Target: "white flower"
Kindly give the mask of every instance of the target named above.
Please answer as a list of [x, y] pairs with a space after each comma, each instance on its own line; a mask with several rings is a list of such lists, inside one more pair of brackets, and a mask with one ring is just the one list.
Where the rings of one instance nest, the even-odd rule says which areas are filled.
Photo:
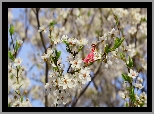
[[80, 71], [79, 76], [80, 80], [81, 78], [82, 84], [84, 84], [88, 81], [91, 81], [90, 72], [90, 70], [86, 67], [87, 68], [82, 68]]
[[68, 36], [67, 35], [63, 35], [61, 39], [63, 42], [63, 40], [67, 41], [68, 40]]
[[139, 98], [137, 94], [135, 94], [136, 99], [139, 100]]
[[94, 53], [94, 60], [102, 59], [101, 58], [102, 56], [100, 52], [99, 54], [96, 50]]
[[56, 44], [60, 43], [60, 39], [56, 38], [54, 40], [53, 38], [54, 44]]
[[142, 84], [135, 83], [134, 86], [139, 89], [141, 89], [145, 86], [142, 86]]
[[132, 26], [128, 31], [129, 33], [133, 35], [137, 30], [136, 27]]
[[133, 69], [130, 69], [130, 73], [128, 73], [128, 76], [132, 77], [133, 79], [137, 77], [135, 76], [138, 76], [138, 73], [137, 72], [132, 70]]
[[53, 62], [52, 65], [53, 67], [57, 67], [56, 66]]
[[118, 48], [116, 48], [115, 51], [110, 52], [112, 53], [112, 56], [117, 56]]
[[21, 103], [19, 99], [15, 101], [12, 105], [12, 107], [21, 107]]
[[23, 71], [28, 70], [25, 66], [22, 66], [21, 69]]
[[148, 100], [147, 99], [147, 97], [144, 91], [141, 95], [140, 93], [140, 99], [144, 101]]
[[68, 41], [69, 44], [73, 46], [75, 46], [77, 42], [77, 39], [73, 38], [69, 38]]
[[71, 61], [69, 62], [73, 65], [71, 65], [72, 68], [76, 68], [79, 69], [80, 68], [82, 63], [82, 59], [78, 59], [78, 60]]
[[12, 85], [12, 87], [14, 90], [18, 90], [23, 84], [19, 84], [15, 83], [16, 84]]
[[80, 40], [77, 40], [77, 41], [79, 45], [87, 45], [88, 44], [88, 40], [84, 38]]
[[20, 95], [16, 93], [13, 93], [13, 97], [12, 102], [14, 102], [20, 98]]
[[63, 76], [65, 77], [62, 77], [60, 82], [59, 85], [60, 86], [64, 87], [62, 88], [65, 89], [68, 87], [71, 88], [73, 87], [72, 84], [74, 83], [71, 82], [71, 78], [70, 74], [67, 73]]
[[57, 72], [49, 72], [49, 83], [53, 83], [53, 79], [54, 80], [57, 78], [58, 74]]
[[53, 50], [50, 48], [48, 48], [47, 51], [47, 55], [49, 56], [53, 54]]
[[19, 40], [17, 41], [19, 45], [22, 45], [23, 43], [23, 41], [21, 40]]
[[143, 79], [139, 77], [138, 76], [137, 81], [140, 83], [144, 82], [143, 81]]
[[115, 29], [114, 28], [111, 30], [112, 31], [108, 33], [110, 34], [114, 34], [115, 33]]
[[65, 104], [69, 101], [67, 101], [68, 94], [67, 93], [62, 91], [59, 97], [58, 104], [62, 104], [61, 103]]
[[19, 57], [20, 58], [16, 58], [14, 61], [14, 66], [19, 66], [23, 60]]
[[125, 99], [126, 97], [124, 93], [122, 92], [120, 96], [121, 96], [122, 99]]
[[40, 27], [39, 28], [38, 32], [40, 32], [44, 31], [44, 33], [48, 32], [45, 30], [45, 26], [43, 25]]
[[57, 60], [57, 65], [60, 65], [62, 62], [62, 58], [59, 58], [58, 62]]
[[25, 102], [24, 100], [21, 104], [22, 107], [32, 107], [32, 106], [28, 99], [27, 98]]
[[128, 86], [128, 82], [126, 81], [124, 81], [123, 86], [123, 88], [126, 88]]
[[125, 46], [125, 49], [123, 50], [127, 51], [131, 51], [131, 47], [129, 46]]
[[50, 57], [49, 56], [49, 55], [44, 53], [41, 57], [44, 61], [45, 60]]

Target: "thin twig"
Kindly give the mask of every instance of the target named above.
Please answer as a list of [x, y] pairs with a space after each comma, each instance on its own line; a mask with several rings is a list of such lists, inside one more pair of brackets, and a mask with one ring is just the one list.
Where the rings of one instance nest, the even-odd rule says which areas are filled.
[[[45, 66], [46, 70], [45, 71], [45, 83], [48, 83], [48, 65], [46, 61]], [[37, 22], [38, 26], [38, 30], [40, 26], [39, 17], [39, 9], [41, 8], [36, 8], [36, 13], [34, 12], [36, 15]], [[43, 37], [42, 32], [40, 32], [40, 35], [43, 47], [46, 53], [47, 50], [43, 39]], [[46, 94], [45, 97], [45, 107], [48, 107], [48, 98]]]

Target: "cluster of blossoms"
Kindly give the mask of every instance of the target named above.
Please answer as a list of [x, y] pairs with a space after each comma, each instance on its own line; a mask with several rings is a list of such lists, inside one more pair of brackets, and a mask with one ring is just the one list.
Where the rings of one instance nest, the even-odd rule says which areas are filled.
[[[88, 44], [88, 41], [85, 39], [79, 40], [75, 38], [68, 38], [68, 36], [67, 35], [63, 35], [61, 39], [58, 43], [65, 43], [66, 45], [66, 49], [70, 54], [67, 61], [71, 64], [70, 65], [67, 71], [68, 72], [64, 74], [64, 66], [61, 62], [63, 61], [60, 59], [59, 60], [60, 55], [60, 51], [59, 53], [55, 48], [55, 51], [50, 48], [47, 49], [47, 53], [46, 54], [44, 53], [41, 57], [43, 60], [49, 63], [50, 63], [53, 68], [53, 71], [49, 73], [49, 82], [45, 84], [46, 93], [54, 96], [54, 100], [53, 102], [55, 106], [58, 106], [60, 104], [65, 104], [69, 101], [67, 99], [69, 95], [69, 92], [68, 92], [70, 89], [79, 88], [81, 89], [82, 85], [88, 83], [86, 82], [91, 81], [90, 72], [90, 68], [87, 67], [92, 64], [94, 62], [103, 58], [103, 54], [102, 54], [96, 50], [96, 45], [98, 44], [92, 44], [91, 52], [83, 59], [79, 58], [76, 58], [76, 54], [83, 48], [83, 46]], [[105, 67], [107, 68], [109, 67], [107, 66], [112, 64], [111, 59], [117, 56], [118, 48], [115, 49], [115, 50], [111, 52], [110, 56], [106, 56], [103, 62], [105, 62]], [[113, 28], [110, 32], [106, 34], [102, 37], [100, 37], [100, 41], [97, 42], [104, 42], [110, 36], [114, 37], [115, 35], [115, 29]], [[57, 43], [53, 42], [56, 44], [58, 44]], [[117, 60], [116, 58], [115, 61]]]
[[[10, 86], [12, 85], [14, 86], [10, 87], [10, 91], [14, 90], [13, 91], [13, 97], [10, 99], [9, 104], [10, 107], [32, 107], [31, 103], [29, 102], [28, 97], [24, 102], [23, 98], [24, 100], [24, 96], [27, 92], [26, 90], [22, 91], [21, 92], [21, 87], [24, 86], [28, 85], [29, 84], [29, 80], [28, 80], [25, 78], [24, 82], [20, 79], [25, 77], [22, 77], [22, 73], [26, 70], [28, 70], [23, 66], [21, 64], [23, 60], [19, 57], [20, 58], [15, 58], [15, 60], [14, 61], [9, 63], [8, 67], [8, 71], [9, 81]], [[26, 82], [28, 83], [25, 83]]]
[[[60, 54], [56, 49], [47, 48], [47, 52], [42, 55], [41, 58], [48, 63], [51, 64], [52, 72], [50, 72], [48, 77], [49, 79], [45, 86], [47, 95], [48, 93], [55, 97], [53, 102], [56, 106], [59, 104], [66, 104], [68, 101], [67, 97], [73, 93], [71, 89], [75, 90], [75, 88], [82, 87], [82, 85], [91, 80], [90, 74], [90, 70], [88, 67], [96, 61], [103, 60], [102, 67], [108, 68], [103, 76], [106, 78], [111, 79], [112, 75], [117, 76], [122, 75], [118, 67], [122, 67], [126, 70], [128, 68], [128, 73], [123, 76], [126, 83], [123, 83], [129, 88], [124, 88], [128, 91], [122, 92], [122, 98], [130, 98], [132, 102], [135, 97], [136, 100], [133, 105], [130, 102], [130, 106], [142, 106], [143, 101], [146, 102], [146, 96], [144, 92], [139, 97], [135, 94], [130, 93], [127, 89], [139, 89], [143, 89], [142, 82], [144, 81], [138, 77], [138, 72], [133, 70], [131, 63], [131, 59], [136, 58], [137, 51], [140, 55], [144, 55], [144, 51], [141, 49], [146, 47], [142, 42], [143, 40], [146, 45], [144, 38], [147, 36], [147, 25], [146, 21], [147, 19], [146, 12], [147, 12], [145, 8], [103, 8], [105, 9], [97, 8], [88, 8], [90, 9], [82, 8], [58, 8], [56, 9], [52, 8], [51, 10], [45, 9], [41, 9], [40, 12], [42, 11], [46, 14], [44, 16], [40, 15], [39, 18], [41, 26], [45, 19], [50, 19], [49, 30], [50, 34], [48, 36], [52, 44], [65, 43], [66, 45], [66, 49], [70, 54], [67, 61], [68, 61], [70, 65], [65, 75], [63, 70], [65, 66], [62, 64], [62, 60], [63, 59], [59, 58]], [[84, 39], [79, 40], [75, 38], [68, 38], [68, 36], [62, 34], [72, 34], [80, 37], [81, 38], [85, 37], [85, 32], [89, 41], [91, 38], [98, 37], [104, 33], [105, 33], [103, 37], [97, 38], [101, 41], [98, 42], [105, 42], [104, 48], [100, 47], [99, 53], [96, 49], [96, 44], [92, 45], [91, 51], [84, 59], [76, 56], [83, 47], [83, 45], [87, 45], [88, 41]], [[18, 63], [13, 60], [14, 63], [9, 63], [8, 69], [10, 81], [9, 79], [9, 86], [15, 90], [16, 90], [21, 86], [27, 86], [27, 78], [24, 78], [25, 83], [19, 81], [21, 85], [16, 85], [17, 80], [13, 74], [17, 74], [17, 67], [19, 63], [20, 65], [23, 59], [17, 58], [16, 61], [21, 61]], [[18, 30], [16, 30], [21, 38], [25, 36], [23, 27], [22, 23], [20, 21], [15, 23]], [[32, 40], [32, 44], [37, 44], [36, 46], [40, 47], [40, 38], [38, 33], [37, 34], [30, 32], [33, 36]], [[35, 30], [37, 25], [35, 20], [36, 18], [33, 11], [28, 9], [31, 18], [30, 23]], [[49, 25], [44, 25], [39, 28], [38, 32], [47, 33], [46, 29]], [[115, 24], [118, 25], [117, 23], [121, 23], [117, 26], [119, 33], [117, 38], [116, 36], [117, 31], [113, 28], [110, 32], [107, 32], [110, 27], [115, 27]], [[146, 69], [146, 60], [144, 66], [142, 61], [140, 64], [134, 63], [136, 68], [136, 64]], [[127, 40], [127, 45], [123, 44], [126, 42], [121, 43], [121, 39], [126, 36]], [[51, 18], [55, 20], [58, 26], [52, 26], [53, 24]], [[27, 70], [24, 66], [20, 66], [19, 75], [23, 69]], [[114, 16], [113, 13], [118, 17], [120, 21], [114, 20]], [[44, 38], [44, 42], [49, 42], [48, 39]], [[13, 106], [20, 106], [19, 102], [14, 104], [19, 104]], [[137, 38], [138, 41], [134, 41], [133, 38]], [[47, 15], [50, 14], [52, 9], [53, 15]], [[118, 43], [123, 45], [121, 46], [119, 48]], [[104, 49], [104, 53], [102, 55], [102, 49]], [[42, 95], [40, 91], [40, 94], [36, 94], [39, 96]], [[18, 42], [19, 45], [23, 43], [22, 42]], [[128, 45], [128, 42], [134, 42]], [[16, 53], [11, 52], [13, 56]], [[118, 62], [117, 66], [113, 64]], [[39, 87], [35, 90], [38, 92]], [[118, 44], [114, 45], [112, 48], [112, 44]], [[125, 64], [127, 68], [123, 67]], [[113, 73], [112, 67], [115, 71]], [[124, 62], [124, 65], [120, 63]], [[111, 72], [108, 75], [107, 72]], [[60, 39], [61, 35], [63, 37]], [[70, 90], [72, 92], [69, 94]], [[112, 91], [114, 94], [116, 92]], [[113, 39], [115, 42], [113, 43]], [[128, 61], [128, 57], [130, 57]], [[107, 77], [105, 76], [110, 75]], [[133, 83], [131, 82], [136, 81]]]
[[[136, 93], [135, 95], [134, 88], [138, 89], [137, 90], [141, 89], [139, 90], [143, 89], [144, 86], [142, 85], [143, 79], [137, 76], [140, 74], [134, 70], [130, 69], [130, 72], [126, 75], [123, 74], [123, 77], [125, 81], [124, 82], [123, 86], [124, 92], [121, 92], [120, 95], [122, 99], [127, 100], [125, 99], [130, 98], [133, 102], [134, 103], [129, 105], [132, 105], [134, 107], [141, 107], [145, 105], [147, 101], [147, 97], [144, 91], [139, 97]], [[125, 106], [128, 106], [128, 103], [126, 102], [127, 105]], [[134, 81], [134, 85], [133, 83]]]
[[[129, 88], [130, 90], [123, 93], [121, 97], [126, 98], [127, 94], [131, 99], [133, 101], [135, 97], [134, 90], [133, 86], [137, 88], [138, 89], [142, 89], [143, 87], [141, 83], [142, 82], [141, 80], [136, 83], [132, 84], [133, 79], [135, 79], [137, 75], [139, 74], [131, 69], [133, 66], [133, 62], [131, 58], [135, 55], [135, 50], [132, 55], [128, 56], [127, 52], [129, 52], [133, 51], [132, 45], [127, 45], [123, 43], [124, 39], [124, 35], [122, 29], [120, 29], [120, 25], [123, 27], [123, 25], [119, 23], [118, 17], [119, 18], [126, 17], [129, 13], [125, 10], [121, 9], [117, 9], [122, 13], [116, 14], [119, 12], [111, 11], [113, 12], [116, 23], [118, 30], [118, 32], [113, 28], [110, 32], [109, 32], [103, 35], [105, 36], [100, 37], [98, 42], [91, 45], [92, 46], [91, 51], [84, 59], [78, 58], [76, 58], [76, 56], [83, 47], [83, 45], [87, 45], [88, 41], [85, 39], [79, 40], [73, 37], [69, 38], [68, 37], [67, 35], [63, 35], [61, 39], [57, 39], [56, 37], [51, 35], [51, 31], [54, 30], [51, 23], [51, 25], [49, 29], [50, 32], [49, 37], [54, 44], [63, 43], [66, 45], [66, 49], [70, 54], [69, 58], [68, 56], [68, 61], [70, 65], [65, 75], [63, 71], [64, 65], [62, 65], [60, 57], [60, 52], [58, 52], [55, 48], [54, 52], [51, 48], [47, 49], [47, 54], [44, 53], [42, 57], [43, 60], [50, 63], [53, 68], [53, 70], [49, 75], [49, 82], [45, 84], [46, 91], [47, 93], [55, 96], [54, 102], [55, 106], [56, 106], [62, 103], [64, 104], [68, 103], [67, 98], [69, 95], [69, 90], [78, 87], [83, 85], [81, 84], [86, 84], [86, 82], [91, 81], [90, 73], [90, 69], [88, 67], [96, 61], [99, 60], [103, 60], [102, 64], [103, 63], [105, 63], [105, 68], [108, 68], [108, 66], [113, 64], [113, 62], [118, 63], [120, 59], [125, 62], [129, 72], [128, 75], [121, 74], [125, 80], [125, 81], [129, 82]], [[111, 45], [106, 44], [104, 48], [104, 53], [98, 52], [96, 49], [97, 44], [100, 42], [106, 42], [107, 39], [114, 39], [114, 43], [110, 42]], [[138, 12], [135, 17], [133, 17], [132, 25], [142, 22], [140, 21], [145, 17], [140, 16]], [[128, 31], [129, 31], [129, 33], [133, 35], [137, 32], [136, 27], [132, 26]], [[44, 31], [46, 34], [46, 32], [45, 28], [41, 27], [38, 31], [40, 32]], [[76, 14], [81, 18], [83, 18], [78, 15], [81, 13], [77, 12]], [[142, 24], [143, 28], [146, 28], [146, 25]], [[116, 33], [120, 33], [119, 34], [118, 38]], [[142, 32], [145, 31], [143, 32], [147, 31], [143, 29]], [[127, 62], [127, 57], [129, 57], [129, 59]], [[133, 98], [130, 96], [133, 95]], [[135, 106], [135, 103], [132, 105]], [[129, 93], [132, 92], [133, 90], [133, 93]], [[141, 26], [138, 27], [141, 28]], [[121, 32], [122, 36], [120, 34]], [[122, 45], [122, 47], [119, 46]]]
[[[82, 86], [82, 84], [86, 84], [86, 82], [91, 81], [90, 73], [90, 69], [89, 68], [84, 66], [83, 61], [81, 58], [77, 58], [75, 57], [78, 52], [82, 49], [83, 45], [85, 45], [87, 44], [87, 40], [83, 39], [84, 40], [78, 40], [75, 38], [68, 38], [68, 36], [67, 35], [63, 35], [60, 42], [64, 42], [65, 43], [67, 48], [65, 49], [71, 54], [69, 55], [67, 60], [70, 64], [68, 71], [64, 74], [63, 70], [65, 66], [62, 64], [62, 60], [60, 57], [59, 59], [60, 55], [61, 52], [59, 52], [55, 49], [56, 50], [53, 50], [50, 48], [47, 49], [47, 53], [46, 54], [44, 53], [41, 57], [42, 59], [52, 65], [53, 71], [49, 73], [49, 82], [45, 84], [46, 93], [49, 94], [54, 95], [55, 98], [53, 102], [55, 106], [56, 106], [63, 103], [64, 104], [68, 103], [67, 99], [69, 95], [69, 92], [67, 92], [71, 89], [77, 88], [81, 88]], [[73, 48], [76, 47], [76, 48], [74, 51]]]
[[[10, 96], [8, 102], [8, 106], [11, 107], [32, 107], [31, 102], [30, 104], [28, 97], [25, 101], [24, 99], [24, 95], [28, 94], [26, 90], [21, 90], [22, 86], [26, 86], [24, 88], [28, 85], [29, 85], [30, 82], [29, 82], [28, 78], [22, 76], [23, 72], [26, 70], [27, 70], [25, 66], [21, 65], [22, 61], [24, 60], [20, 58], [21, 57], [15, 58], [15, 56], [18, 50], [21, 46], [23, 42], [24, 41], [18, 40], [17, 39], [15, 46], [14, 52], [9, 51], [8, 54], [9, 55], [8, 62], [8, 77], [9, 81], [8, 79], [9, 84], [8, 82], [9, 89], [8, 93], [13, 93], [13, 96]], [[24, 78], [24, 83], [23, 81]]]

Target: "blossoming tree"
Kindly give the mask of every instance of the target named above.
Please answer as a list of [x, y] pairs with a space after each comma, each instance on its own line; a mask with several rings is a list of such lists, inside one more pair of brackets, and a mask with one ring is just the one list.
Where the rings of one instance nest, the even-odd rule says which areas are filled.
[[[8, 95], [9, 101], [8, 105], [12, 107], [15, 106], [19, 107], [26, 106], [32, 106], [33, 100], [41, 100], [45, 107], [72, 106], [70, 107], [79, 106], [103, 106], [114, 107], [120, 106], [121, 102], [127, 107], [139, 107], [146, 106], [147, 97], [146, 96], [147, 89], [146, 88], [146, 74], [147, 68], [146, 57], [147, 51], [146, 47], [147, 37], [147, 8], [129, 8], [125, 9], [121, 8], [53, 8], [47, 9], [39, 8], [23, 9], [24, 13], [21, 16], [25, 22], [18, 20], [14, 20], [13, 16], [11, 12], [14, 9], [9, 9], [8, 15], [9, 17], [8, 24], [9, 26], [10, 40], [8, 55], [9, 59], [8, 70], [8, 78], [9, 76], [8, 84], [9, 90]], [[30, 44], [33, 51], [27, 54], [27, 58], [32, 64], [27, 70], [22, 64], [23, 58], [17, 57], [22, 51], [23, 44]], [[38, 83], [29, 87], [30, 83], [32, 80]], [[60, 45], [63, 51], [57, 50]], [[28, 71], [30, 76], [27, 77], [27, 73], [23, 72]], [[32, 70], [35, 66], [37, 70]], [[67, 57], [66, 59], [64, 56], [64, 52]], [[17, 41], [15, 37], [19, 37]], [[30, 74], [32, 71], [34, 74]]]

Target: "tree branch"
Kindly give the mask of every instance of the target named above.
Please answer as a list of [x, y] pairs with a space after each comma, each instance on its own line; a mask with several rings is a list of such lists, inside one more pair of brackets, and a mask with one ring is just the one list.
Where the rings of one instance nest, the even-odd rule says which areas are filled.
[[[36, 8], [36, 14], [35, 12], [38, 26], [38, 30], [40, 26], [39, 17], [39, 12], [40, 8]], [[48, 65], [46, 61], [45, 66], [46, 70], [45, 71], [45, 83], [49, 82], [48, 81]], [[40, 32], [40, 35], [43, 47], [46, 53], [47, 50], [43, 39], [43, 37], [42, 32]], [[46, 94], [45, 97], [45, 107], [48, 107], [48, 98]]]

